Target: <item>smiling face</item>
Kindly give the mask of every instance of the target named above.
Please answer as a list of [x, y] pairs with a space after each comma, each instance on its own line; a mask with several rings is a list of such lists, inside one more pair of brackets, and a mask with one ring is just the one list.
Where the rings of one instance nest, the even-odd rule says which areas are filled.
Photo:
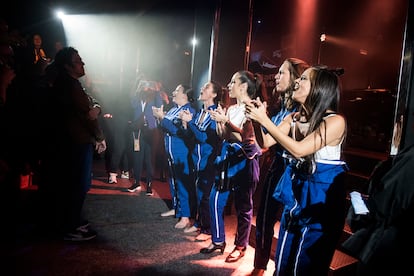
[[188, 98], [186, 94], [184, 92], [184, 88], [182, 85], [178, 85], [174, 91], [172, 93], [172, 98], [173, 102], [180, 106], [182, 106], [188, 103]]
[[311, 87], [311, 83], [310, 79], [312, 70], [313, 69], [309, 68], [304, 71], [304, 72], [301, 76], [301, 77], [296, 80], [295, 91], [294, 89], [292, 98], [296, 101], [302, 104], [305, 102], [310, 92]]

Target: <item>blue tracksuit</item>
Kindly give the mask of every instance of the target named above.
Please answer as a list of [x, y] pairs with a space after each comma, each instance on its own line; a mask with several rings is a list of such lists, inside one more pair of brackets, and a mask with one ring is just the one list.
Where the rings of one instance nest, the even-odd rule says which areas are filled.
[[261, 150], [256, 143], [247, 144], [237, 143], [231, 143], [223, 141], [221, 155], [217, 157], [216, 164], [219, 169], [219, 173], [216, 177], [216, 182], [213, 186], [210, 195], [210, 207], [212, 240], [215, 244], [225, 242], [224, 207], [225, 209], [230, 192], [234, 192], [234, 202], [237, 215], [237, 231], [234, 244], [237, 246], [244, 247], [248, 244], [251, 226], [251, 221], [253, 214], [253, 204], [252, 199], [260, 176], [259, 157], [261, 154]]
[[[211, 189], [214, 183], [216, 172], [214, 161], [217, 155], [217, 150], [219, 147], [221, 139], [216, 132], [216, 121], [212, 120], [208, 112], [201, 110], [188, 124], [189, 132], [195, 137], [195, 146], [192, 152], [192, 160], [194, 165], [196, 184], [198, 211], [196, 220], [194, 225], [200, 228], [200, 233], [211, 234], [210, 225], [209, 198]], [[217, 108], [216, 104], [207, 108], [212, 111]]]
[[301, 171], [301, 167], [297, 160], [291, 159], [274, 192], [274, 198], [285, 205], [282, 215], [275, 261], [276, 269], [274, 275], [327, 275], [329, 271], [329, 266], [338, 241], [342, 232], [345, 219], [345, 213], [346, 196], [343, 179], [346, 165], [343, 161], [330, 161], [326, 163], [316, 162], [316, 171], [312, 174]]
[[194, 115], [196, 112], [194, 108], [189, 103], [183, 106], [175, 106], [171, 108], [160, 122], [160, 125], [164, 132], [165, 149], [168, 155], [170, 170], [170, 189], [173, 201], [173, 206], [176, 211], [176, 217], [194, 217], [196, 212], [196, 203], [195, 187], [192, 175], [192, 164], [190, 154], [192, 147], [192, 141], [185, 138], [184, 130], [182, 126], [182, 121], [178, 117], [179, 112], [183, 110], [189, 110]]
[[[283, 208], [282, 204], [273, 198], [273, 193], [278, 182], [285, 169], [287, 162], [283, 155], [285, 151], [283, 147], [279, 144], [275, 144], [270, 153], [274, 154], [273, 159], [265, 177], [263, 184], [263, 189], [261, 193], [259, 208], [257, 212], [256, 223], [256, 243], [254, 263], [254, 268], [266, 269], [270, 256], [275, 223], [280, 219], [280, 214]], [[296, 108], [289, 110], [282, 106], [281, 110], [276, 115], [271, 118], [273, 123], [276, 125], [280, 124], [286, 116], [292, 112], [296, 111]], [[267, 131], [265, 128], [264, 130], [265, 134]]]

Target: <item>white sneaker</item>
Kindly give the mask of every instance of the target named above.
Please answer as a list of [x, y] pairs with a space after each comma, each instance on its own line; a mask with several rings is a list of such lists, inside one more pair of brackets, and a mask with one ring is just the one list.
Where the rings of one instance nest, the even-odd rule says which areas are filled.
[[122, 171], [121, 174], [121, 178], [124, 179], [129, 179], [129, 172], [127, 171]]
[[161, 216], [164, 217], [175, 216], [175, 209], [172, 209], [163, 213], [161, 213]]
[[141, 186], [139, 183], [138, 185], [134, 184], [126, 190], [129, 192], [135, 192], [141, 190]]
[[116, 184], [117, 182], [117, 174], [115, 173], [111, 173], [110, 172], [109, 177], [108, 183], [111, 184]]

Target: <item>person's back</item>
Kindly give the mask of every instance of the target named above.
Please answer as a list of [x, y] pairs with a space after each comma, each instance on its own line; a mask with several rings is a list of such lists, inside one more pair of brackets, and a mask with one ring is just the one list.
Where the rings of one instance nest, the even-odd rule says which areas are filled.
[[348, 222], [354, 232], [341, 246], [349, 253], [360, 260], [358, 270], [358, 275], [366, 275], [370, 276], [379, 275], [403, 275], [408, 271], [412, 270], [410, 263], [413, 256], [409, 253], [412, 249], [414, 245], [414, 237], [411, 230], [411, 219], [414, 215], [414, 185], [412, 185], [412, 179], [414, 179], [414, 171], [411, 166], [414, 162], [414, 145], [400, 151], [394, 158], [392, 165], [389, 169], [377, 183], [372, 183], [372, 189], [366, 202], [369, 211], [368, 215], [348, 216]]

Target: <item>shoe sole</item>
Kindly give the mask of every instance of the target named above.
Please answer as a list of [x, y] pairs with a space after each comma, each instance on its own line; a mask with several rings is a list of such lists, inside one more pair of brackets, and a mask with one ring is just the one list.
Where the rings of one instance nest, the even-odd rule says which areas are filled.
[[191, 227], [184, 229], [184, 233], [194, 233], [199, 231], [199, 229], [195, 227], [191, 226]]
[[135, 192], [141, 189], [141, 187], [136, 187], [138, 188], [131, 189], [127, 189], [129, 193], [130, 192], [132, 192], [130, 193]]
[[188, 222], [187, 224], [177, 224], [173, 227], [176, 229], [183, 229], [189, 226]]
[[[81, 235], [68, 235], [63, 237], [63, 240], [68, 241], [76, 241], [74, 242], [81, 241], [87, 241], [93, 239], [97, 236], [96, 232], [94, 233], [90, 233], [92, 232], [86, 229], [81, 229], [79, 228], [76, 230], [83, 234]], [[89, 235], [86, 235], [87, 234]]]
[[85, 237], [80, 238], [72, 237], [64, 237], [64, 240], [67, 241], [86, 241], [91, 240], [95, 238], [96, 238], [97, 235], [93, 235], [95, 236]]
[[169, 212], [163, 213], [162, 212], [161, 217], [164, 217], [175, 216], [175, 212], [171, 212], [167, 211]]
[[194, 241], [197, 242], [204, 242], [211, 239], [211, 236], [197, 236]]
[[116, 176], [112, 177], [109, 177], [108, 182], [110, 184], [117, 184], [117, 180]]

